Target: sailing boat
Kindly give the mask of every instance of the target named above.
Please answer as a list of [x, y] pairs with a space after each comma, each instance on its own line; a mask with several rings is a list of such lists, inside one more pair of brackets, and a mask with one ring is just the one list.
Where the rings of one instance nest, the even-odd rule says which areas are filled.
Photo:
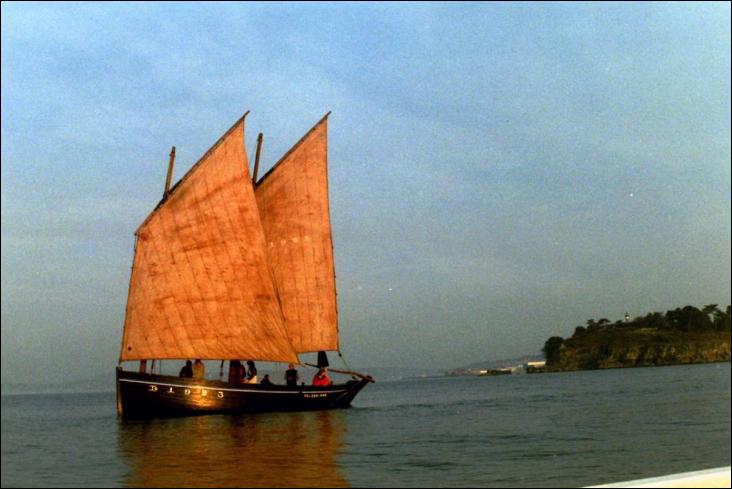
[[[328, 200], [327, 159], [327, 113], [257, 182], [258, 155], [255, 165], [254, 178], [250, 178], [244, 142], [244, 124], [247, 112], [217, 141], [174, 187], [170, 187], [175, 148], [171, 153], [163, 199], [137, 229], [120, 356], [116, 374], [118, 415], [131, 418], [217, 413], [312, 410], [346, 408], [361, 389], [373, 380], [369, 375], [334, 369], [330, 371], [352, 375], [347, 383], [326, 386], [241, 384], [219, 380], [185, 378], [148, 372], [147, 361], [199, 359], [222, 361], [230, 360], [230, 369], [239, 359], [300, 364], [298, 355], [303, 353], [339, 351], [334, 263]], [[123, 370], [122, 362], [140, 361], [138, 371]]]

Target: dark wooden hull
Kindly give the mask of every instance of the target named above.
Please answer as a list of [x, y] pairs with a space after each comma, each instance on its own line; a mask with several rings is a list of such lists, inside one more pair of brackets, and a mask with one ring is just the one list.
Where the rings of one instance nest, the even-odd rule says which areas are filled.
[[126, 371], [118, 368], [116, 377], [118, 414], [126, 419], [183, 416], [225, 413], [246, 413], [280, 411], [298, 411], [348, 408], [355, 396], [370, 380], [366, 379], [350, 381], [344, 384], [332, 385], [324, 387], [306, 386], [289, 387], [280, 385], [267, 386], [259, 385], [235, 385], [220, 381], [206, 380], [197, 380], [172, 376], [148, 374]]

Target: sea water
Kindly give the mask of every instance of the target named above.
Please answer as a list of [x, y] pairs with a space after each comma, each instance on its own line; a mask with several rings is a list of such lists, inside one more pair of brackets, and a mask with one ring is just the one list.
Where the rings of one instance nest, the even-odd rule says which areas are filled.
[[2, 487], [197, 486], [237, 487], [432, 486], [546, 487], [591, 485], [730, 465], [730, 363], [700, 365], [488, 377], [429, 378], [373, 383], [358, 395], [351, 410], [226, 416], [221, 415], [129, 422], [117, 420], [114, 393], [2, 395]]

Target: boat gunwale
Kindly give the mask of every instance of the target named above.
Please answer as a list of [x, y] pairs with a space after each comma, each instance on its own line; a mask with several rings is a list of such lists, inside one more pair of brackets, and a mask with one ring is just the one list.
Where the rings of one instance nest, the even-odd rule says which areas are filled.
[[278, 394], [287, 394], [303, 392], [336, 393], [350, 390], [355, 385], [364, 381], [358, 380], [351, 380], [341, 384], [333, 384], [326, 386], [315, 386], [302, 384], [295, 386], [280, 385], [276, 384], [271, 385], [253, 384], [232, 384], [223, 380], [201, 379], [196, 379], [171, 375], [165, 375], [142, 373], [118, 369], [118, 381], [123, 382], [162, 385], [185, 388], [193, 387], [204, 388], [212, 388], [235, 392], [267, 393]]

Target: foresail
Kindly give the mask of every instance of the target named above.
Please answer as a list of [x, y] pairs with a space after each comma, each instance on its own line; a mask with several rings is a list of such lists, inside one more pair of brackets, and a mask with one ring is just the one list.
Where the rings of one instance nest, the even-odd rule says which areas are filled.
[[267, 262], [263, 232], [249, 175], [244, 144], [244, 121], [242, 117], [172, 190], [168, 197], [137, 229], [134, 261], [131, 277], [120, 360], [157, 359], [247, 359], [291, 362], [298, 360], [284, 328], [282, 315]]
[[268, 258], [274, 274], [289, 339], [298, 353], [325, 350], [338, 350], [338, 334], [335, 279], [328, 196], [327, 159], [327, 114], [265, 175], [254, 189], [267, 242]]

